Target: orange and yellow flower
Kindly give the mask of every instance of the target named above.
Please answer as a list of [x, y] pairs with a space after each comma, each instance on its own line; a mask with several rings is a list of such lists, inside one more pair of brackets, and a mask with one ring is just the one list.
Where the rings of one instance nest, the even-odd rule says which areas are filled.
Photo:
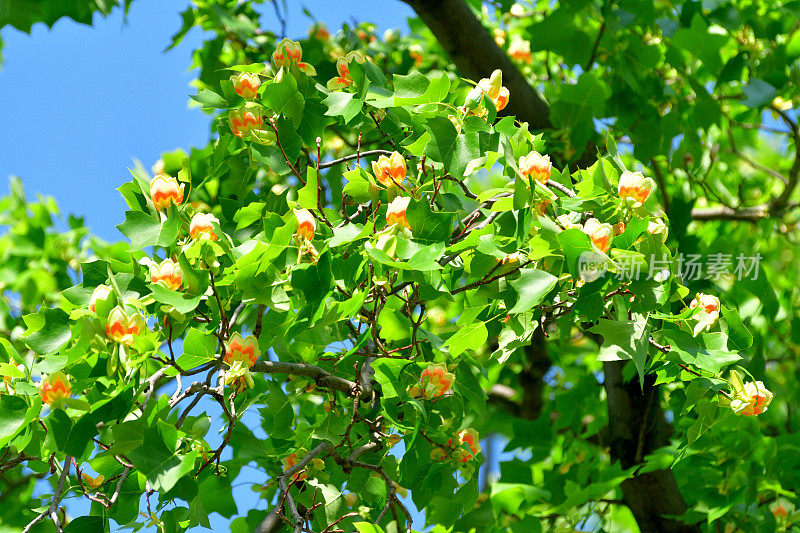
[[387, 210], [386, 219], [388, 225], [398, 224], [398, 225], [408, 229], [411, 229], [406, 216], [408, 206], [411, 198], [398, 196], [393, 200], [390, 203]]
[[238, 137], [242, 138], [255, 130], [259, 130], [263, 125], [263, 121], [262, 112], [260, 107], [244, 107], [231, 110], [228, 117], [229, 121], [229, 126], [232, 133]]
[[541, 155], [536, 151], [532, 151], [526, 155], [521, 157], [519, 161], [519, 165], [520, 173], [525, 176], [529, 176], [543, 184], [547, 184], [550, 178], [551, 172], [551, 163], [549, 155]]
[[509, 100], [510, 94], [508, 89], [502, 85], [502, 70], [496, 69], [492, 74], [490, 78], [483, 78], [478, 84], [478, 88], [491, 99], [497, 111], [500, 111], [505, 108]]
[[234, 332], [225, 345], [226, 350], [224, 360], [226, 364], [231, 365], [238, 361], [248, 368], [251, 368], [255, 363], [260, 355], [260, 351], [256, 337], [252, 335], [243, 338], [239, 332]]
[[424, 52], [422, 47], [418, 44], [412, 44], [408, 50], [409, 55], [414, 61], [415, 66], [421, 65], [424, 59]]
[[298, 228], [296, 232], [296, 235], [312, 241], [315, 234], [317, 224], [315, 219], [307, 209], [294, 209], [295, 218], [298, 224]]
[[159, 264], [151, 263], [149, 268], [151, 277], [151, 282], [165, 286], [171, 290], [178, 291], [181, 287], [183, 279], [182, 270], [178, 263], [168, 257]]
[[53, 407], [58, 406], [71, 396], [71, 389], [68, 378], [63, 372], [58, 371], [43, 377], [39, 385], [39, 393], [44, 403]]
[[529, 64], [531, 63], [531, 55], [530, 42], [526, 40], [516, 38], [509, 44], [508, 53], [512, 59]]
[[287, 38], [279, 42], [273, 55], [273, 64], [279, 68], [283, 67], [290, 68], [295, 65], [303, 72], [310, 76], [317, 75], [314, 67], [307, 63], [302, 62], [302, 49], [300, 43]]
[[447, 372], [446, 366], [442, 364], [430, 365], [422, 372], [418, 389], [418, 395], [425, 399], [431, 399], [440, 397], [444, 395], [451, 389], [455, 379], [454, 374]]
[[112, 288], [104, 284], [96, 286], [92, 293], [89, 304], [89, 310], [96, 313], [98, 312], [97, 305], [101, 302], [108, 301], [113, 292]]
[[388, 157], [385, 155], [381, 155], [378, 160], [371, 163], [373, 172], [379, 183], [385, 187], [388, 187], [395, 184], [402, 184], [407, 172], [407, 168], [405, 160], [401, 154], [395, 151]]
[[[298, 453], [293, 453], [283, 458], [282, 463], [286, 470], [294, 466], [301, 461], [302, 457], [298, 457]], [[307, 478], [307, 474], [303, 469], [293, 475], [292, 479], [296, 481], [301, 481]], [[302, 455], [305, 456], [305, 453]]]
[[[469, 428], [459, 432], [457, 444], [458, 448], [452, 453], [452, 458], [456, 461], [462, 463], [468, 462], [476, 456], [481, 450], [479, 442], [479, 436], [476, 430]], [[453, 446], [452, 439], [448, 440], [448, 446]]]
[[168, 175], [160, 174], [151, 179], [150, 192], [151, 199], [155, 207], [160, 211], [166, 209], [171, 203], [177, 206], [183, 202], [184, 196], [184, 184], [179, 185], [176, 178]]
[[713, 313], [718, 313], [720, 309], [720, 302], [718, 298], [714, 296], [701, 293], [698, 293], [696, 297], [690, 303], [689, 307], [693, 309], [699, 306], [703, 312], [710, 314]]
[[231, 78], [236, 93], [246, 100], [252, 100], [256, 97], [258, 89], [261, 84], [260, 76], [256, 73], [242, 72]]
[[309, 36], [318, 40], [323, 41], [327, 41], [330, 37], [330, 33], [325, 24], [320, 22], [315, 22], [309, 29]]
[[611, 225], [607, 223], [601, 223], [595, 218], [591, 218], [584, 223], [583, 230], [589, 237], [593, 245], [603, 252], [607, 252], [610, 248], [613, 235], [613, 229]]
[[765, 386], [762, 381], [750, 382], [744, 383], [741, 376], [737, 370], [730, 371], [730, 379], [731, 391], [729, 396], [720, 400], [720, 405], [727, 406], [737, 415], [754, 416], [761, 414], [766, 411], [774, 396]]
[[656, 186], [652, 178], [645, 178], [641, 172], [634, 172], [626, 171], [620, 176], [618, 187], [618, 193], [621, 198], [632, 203], [635, 207], [644, 203]]
[[328, 90], [333, 91], [340, 90], [352, 85], [354, 81], [350, 73], [350, 66], [353, 61], [363, 65], [368, 59], [366, 55], [361, 52], [351, 51], [344, 56], [338, 58], [336, 64], [336, 68], [338, 76], [333, 78], [328, 81], [327, 86]]
[[195, 240], [202, 239], [209, 239], [215, 242], [218, 238], [218, 235], [214, 231], [214, 226], [219, 224], [218, 219], [213, 215], [209, 213], [196, 213], [193, 217], [190, 224], [190, 237]]
[[106, 325], [105, 330], [108, 337], [118, 343], [130, 346], [134, 343], [136, 337], [142, 333], [146, 327], [141, 315], [137, 312], [128, 315], [121, 306], [117, 306], [109, 314]]

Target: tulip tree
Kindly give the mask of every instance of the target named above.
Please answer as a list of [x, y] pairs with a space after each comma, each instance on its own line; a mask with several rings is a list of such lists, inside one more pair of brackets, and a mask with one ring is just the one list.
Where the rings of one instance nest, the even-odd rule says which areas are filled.
[[[362, 24], [331, 32], [319, 22], [299, 41], [282, 37], [283, 11], [261, 13], [258, 2], [196, 0], [185, 12], [173, 45], [196, 25], [211, 32], [193, 57], [199, 73], [193, 101], [213, 118], [208, 146], [165, 154], [150, 172], [138, 165], [119, 189], [129, 207], [119, 228], [127, 241], [81, 262], [79, 282], [23, 318], [28, 332], [5, 351], [0, 470], [21, 479], [31, 500], [0, 511], [0, 520], [31, 530], [156, 526], [165, 532], [207, 526], [214, 512], [229, 520], [231, 531], [405, 531], [435, 523], [437, 531], [773, 531], [793, 524], [798, 440], [791, 405], [797, 398], [797, 182], [800, 171], [794, 78], [800, 70], [795, 3], [542, 2], [525, 4], [408, 0], [420, 18], [410, 20], [411, 36]], [[241, 508], [230, 493], [244, 479], [270, 510]], [[61, 508], [70, 495], [91, 501], [89, 512], [77, 517]], [[32, 492], [38, 478], [46, 478], [47, 490]]]

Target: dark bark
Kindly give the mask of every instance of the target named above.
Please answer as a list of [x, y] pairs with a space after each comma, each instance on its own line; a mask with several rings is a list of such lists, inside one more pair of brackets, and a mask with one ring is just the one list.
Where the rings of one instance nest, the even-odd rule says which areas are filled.
[[[504, 85], [509, 89], [511, 96], [508, 107], [504, 111], [531, 125], [535, 129], [550, 129], [549, 107], [502, 50], [497, 46], [489, 32], [479, 21], [464, 0], [402, 0], [414, 9], [418, 16], [426, 23], [450, 57], [461, 74], [474, 80], [489, 76], [496, 67], [503, 71]], [[609, 417], [608, 441], [612, 457], [626, 467], [639, 464], [645, 456], [667, 443], [669, 427], [664, 418], [657, 386], [648, 381], [642, 394], [638, 380], [623, 384], [621, 362], [604, 364]], [[634, 476], [622, 485], [625, 502], [633, 513], [642, 532], [694, 532], [700, 529], [664, 517], [664, 515], [679, 515], [685, 513], [686, 505], [670, 469]], [[541, 384], [533, 384], [521, 376], [523, 391], [538, 392], [538, 404], [534, 394], [523, 396], [520, 414], [537, 415], [541, 408]], [[589, 167], [597, 158], [597, 147], [591, 142], [573, 166]], [[533, 342], [530, 353], [542, 353]]]
[[[607, 395], [609, 424], [604, 441], [609, 447], [613, 458], [620, 461], [622, 467], [626, 469], [642, 463], [645, 456], [668, 443], [671, 428], [664, 418], [658, 387], [653, 384], [653, 376], [646, 376], [643, 389], [637, 377], [624, 384], [622, 370], [625, 362], [604, 362], [604, 385]], [[701, 529], [665, 517], [665, 515], [680, 515], [686, 512], [686, 506], [671, 470], [661, 470], [638, 475], [622, 483], [624, 502], [632, 511], [642, 533], [660, 533], [697, 532]]]

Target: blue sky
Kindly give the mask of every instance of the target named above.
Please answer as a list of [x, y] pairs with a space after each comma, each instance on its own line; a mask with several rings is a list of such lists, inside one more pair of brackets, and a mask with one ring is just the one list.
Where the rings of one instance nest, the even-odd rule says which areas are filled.
[[[106, 19], [96, 15], [93, 28], [63, 18], [50, 31], [41, 23], [33, 28], [31, 37], [8, 27], [2, 30], [4, 62], [0, 70], [0, 91], [5, 105], [0, 106], [0, 192], [5, 193], [9, 176], [21, 176], [30, 196], [37, 192], [55, 197], [63, 213], [83, 215], [92, 232], [109, 241], [123, 238], [114, 227], [124, 220], [125, 203], [115, 188], [131, 178], [127, 170], [136, 158], [149, 168], [162, 152], [207, 144], [209, 117], [196, 108], [188, 108], [188, 96], [195, 92], [189, 85], [195, 74], [188, 70], [192, 50], [202, 41], [202, 34], [195, 28], [178, 48], [162, 53], [180, 24], [179, 14], [188, 4], [188, 0], [134, 0], [126, 22], [119, 9]], [[332, 30], [354, 19], [377, 23], [381, 31], [389, 27], [408, 28], [404, 19], [413, 12], [401, 1], [308, 0], [302, 3], [289, 0], [288, 35], [304, 35], [311, 21], [301, 11], [302, 4]], [[263, 23], [266, 28], [280, 29], [270, 5], [265, 2]]]

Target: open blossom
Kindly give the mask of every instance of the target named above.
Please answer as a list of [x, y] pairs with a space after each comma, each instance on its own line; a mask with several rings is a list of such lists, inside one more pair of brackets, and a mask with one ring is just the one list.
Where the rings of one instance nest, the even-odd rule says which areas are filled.
[[184, 196], [184, 184], [179, 185], [176, 177], [160, 174], [151, 179], [150, 192], [151, 199], [155, 207], [160, 211], [166, 209], [172, 203], [177, 206], [183, 202]]
[[248, 368], [252, 367], [260, 355], [260, 351], [258, 346], [258, 342], [255, 336], [249, 335], [243, 338], [239, 332], [234, 332], [225, 345], [225, 355], [224, 360], [228, 365], [232, 365], [236, 361], [240, 361]]
[[620, 176], [618, 187], [618, 193], [620, 198], [628, 200], [635, 206], [643, 204], [655, 187], [655, 183], [652, 178], [645, 178], [641, 172], [634, 172], [626, 171]]
[[773, 394], [769, 391], [761, 381], [751, 382], [744, 383], [741, 376], [737, 370], [731, 370], [730, 375], [731, 388], [730, 397], [720, 400], [720, 404], [731, 408], [735, 414], [739, 415], [752, 416], [758, 415], [766, 411], [773, 398]]
[[257, 91], [261, 84], [260, 78], [257, 73], [242, 72], [237, 75], [232, 77], [232, 80], [235, 92], [240, 96], [246, 100], [253, 100], [257, 94]]
[[397, 224], [403, 227], [410, 229], [410, 226], [407, 220], [406, 215], [407, 209], [411, 198], [398, 196], [390, 203], [387, 210], [386, 219], [388, 225]]
[[[297, 453], [293, 453], [283, 458], [282, 463], [287, 470], [292, 467], [296, 465], [303, 458], [299, 457]], [[307, 474], [305, 471], [301, 470], [293, 475], [292, 480], [301, 481], [307, 478]], [[305, 455], [305, 453], [302, 454]]]
[[296, 235], [303, 237], [309, 240], [313, 239], [316, 229], [316, 221], [310, 212], [306, 209], [295, 209], [294, 212], [298, 225]]
[[401, 184], [405, 177], [407, 172], [407, 168], [405, 160], [401, 154], [395, 151], [388, 157], [382, 154], [377, 161], [372, 162], [372, 169], [375, 176], [379, 183], [386, 187], [396, 184]]
[[[477, 431], [472, 428], [468, 428], [459, 432], [458, 435], [457, 449], [451, 454], [454, 460], [461, 463], [466, 463], [475, 457], [481, 450], [479, 442], [479, 437]], [[448, 439], [448, 446], [453, 446], [452, 439]]]
[[521, 173], [525, 176], [529, 176], [543, 184], [547, 184], [550, 178], [551, 170], [551, 164], [549, 155], [541, 155], [536, 151], [532, 151], [526, 155], [521, 157], [519, 161], [519, 168]]
[[151, 282], [160, 284], [165, 286], [171, 290], [176, 291], [180, 289], [183, 279], [181, 268], [178, 263], [168, 257], [159, 264], [151, 263], [149, 268], [151, 277]]
[[601, 223], [595, 218], [591, 218], [586, 221], [583, 227], [583, 231], [588, 235], [593, 245], [597, 247], [601, 251], [605, 253], [609, 250], [613, 233], [613, 229], [611, 225], [606, 223]]
[[776, 522], [780, 525], [785, 525], [789, 515], [794, 513], [795, 509], [794, 505], [789, 501], [784, 498], [779, 498], [771, 504], [770, 503], [769, 509], [775, 518]]
[[490, 78], [481, 79], [477, 85], [468, 93], [465, 102], [464, 111], [480, 117], [485, 117], [488, 112], [482, 103], [484, 95], [492, 101], [497, 111], [504, 109], [508, 102], [510, 94], [507, 88], [502, 85], [502, 70], [496, 69], [492, 74]]
[[59, 371], [43, 377], [39, 385], [39, 392], [42, 399], [45, 404], [53, 406], [57, 406], [70, 397], [71, 393], [71, 388], [67, 376]]
[[128, 346], [132, 345], [136, 337], [142, 333], [146, 327], [141, 315], [137, 312], [128, 315], [121, 306], [117, 306], [111, 312], [108, 317], [105, 329], [107, 336], [114, 341]]
[[289, 68], [295, 65], [303, 72], [311, 76], [317, 75], [314, 67], [307, 63], [302, 62], [302, 49], [300, 43], [287, 38], [285, 38], [278, 43], [272, 57], [274, 65], [279, 68], [284, 67]]
[[98, 305], [99, 303], [108, 301], [113, 292], [112, 288], [104, 284], [96, 286], [92, 293], [89, 304], [89, 310], [96, 313], [98, 312]]
[[353, 61], [363, 65], [367, 60], [367, 56], [361, 52], [351, 51], [344, 56], [338, 58], [336, 64], [337, 76], [328, 81], [327, 88], [332, 91], [342, 89], [351, 85], [354, 81], [350, 73], [350, 66]]
[[241, 138], [255, 130], [261, 129], [263, 122], [262, 112], [260, 107], [243, 107], [229, 111], [229, 125], [232, 133]]
[[190, 224], [190, 234], [191, 238], [196, 240], [201, 239], [209, 239], [215, 241], [219, 238], [214, 231], [214, 225], [219, 223], [218, 219], [213, 215], [209, 213], [196, 213], [193, 217]]
[[509, 46], [508, 51], [509, 56], [515, 60], [531, 64], [531, 55], [530, 42], [526, 40], [514, 38]]
[[699, 293], [695, 299], [693, 299], [689, 306], [690, 309], [700, 308], [700, 312], [695, 317], [697, 322], [694, 328], [695, 335], [704, 330], [709, 330], [717, 321], [719, 317], [720, 305], [719, 299], [716, 296]]
[[451, 389], [455, 379], [454, 374], [448, 373], [445, 365], [442, 364], [430, 365], [422, 372], [419, 384], [412, 387], [408, 391], [411, 396], [416, 397], [421, 397], [424, 399], [431, 399], [440, 397], [444, 395]]

